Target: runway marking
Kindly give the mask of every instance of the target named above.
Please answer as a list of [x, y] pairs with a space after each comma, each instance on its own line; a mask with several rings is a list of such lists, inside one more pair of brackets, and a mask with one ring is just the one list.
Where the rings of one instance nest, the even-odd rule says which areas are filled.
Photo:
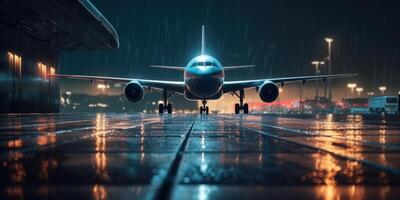
[[[363, 140], [358, 140], [346, 138], [342, 138], [334, 135], [322, 134], [307, 130], [290, 128], [279, 126], [270, 125], [263, 123], [248, 122], [248, 124], [259, 124], [263, 126], [275, 129], [291, 132], [301, 134], [307, 136], [329, 137], [332, 138], [345, 141], [351, 141], [357, 143], [364, 146], [375, 147], [383, 147], [386, 149], [400, 150], [400, 146], [393, 144], [383, 144], [375, 142], [371, 142]], [[333, 129], [318, 129], [321, 130], [327, 131], [331, 130], [335, 130]], [[359, 130], [363, 130], [365, 129], [361, 129]]]
[[[368, 166], [396, 175], [400, 175], [400, 170], [392, 167], [385, 166], [375, 162], [369, 160], [363, 159], [359, 159], [355, 157], [353, 157], [344, 153], [336, 152], [326, 149], [319, 147], [314, 146], [310, 144], [305, 143], [301, 143], [292, 139], [288, 138], [286, 138], [271, 134], [265, 132], [257, 129], [247, 127], [244, 125], [239, 125], [230, 121], [225, 121], [229, 123], [248, 130], [254, 131], [260, 134], [277, 139], [303, 146], [331, 154], [340, 158], [359, 162], [367, 166]], [[237, 118], [229, 117], [231, 118], [229, 119], [239, 119]], [[242, 119], [240, 120], [244, 120], [246, 119]], [[289, 131], [291, 130], [286, 130]]]
[[171, 199], [172, 191], [175, 189], [173, 189], [177, 184], [177, 173], [178, 173], [182, 158], [187, 145], [187, 143], [193, 128], [198, 116], [196, 116], [193, 121], [189, 129], [185, 135], [183, 140], [179, 148], [175, 154], [174, 158], [168, 170], [167, 174], [157, 188], [158, 188], [155, 193], [154, 197], [152, 197], [152, 199], [161, 200], [167, 199]]

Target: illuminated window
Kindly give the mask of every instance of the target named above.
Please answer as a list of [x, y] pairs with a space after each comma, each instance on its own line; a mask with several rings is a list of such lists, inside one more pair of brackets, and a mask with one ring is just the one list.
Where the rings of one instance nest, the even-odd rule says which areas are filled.
[[55, 74], [55, 68], [54, 67], [50, 67], [50, 74], [53, 75]]
[[9, 65], [12, 70], [16, 76], [18, 76], [19, 79], [21, 79], [22, 75], [22, 70], [21, 72], [22, 66], [22, 60], [21, 56], [18, 55], [11, 52], [8, 52], [7, 55], [8, 55], [8, 59]]
[[39, 74], [40, 77], [44, 79], [48, 78], [47, 77], [47, 66], [44, 64], [40, 62], [38, 62]]

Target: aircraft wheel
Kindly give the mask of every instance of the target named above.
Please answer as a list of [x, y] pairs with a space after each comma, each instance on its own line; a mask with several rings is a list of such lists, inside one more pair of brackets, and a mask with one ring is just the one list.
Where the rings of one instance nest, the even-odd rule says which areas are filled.
[[205, 111], [207, 116], [209, 113], [209, 107], [207, 106]]
[[170, 103], [168, 103], [167, 108], [168, 114], [172, 114], [172, 104]]
[[200, 106], [199, 113], [202, 114], [203, 114], [203, 108], [204, 107]]
[[236, 103], [235, 106], [235, 114], [239, 114], [240, 110], [239, 108], [240, 108], [238, 103]]
[[163, 114], [164, 110], [164, 106], [161, 102], [161, 104], [159, 104], [159, 114]]
[[245, 102], [243, 110], [244, 114], [248, 114], [249, 112], [248, 104], [246, 103]]

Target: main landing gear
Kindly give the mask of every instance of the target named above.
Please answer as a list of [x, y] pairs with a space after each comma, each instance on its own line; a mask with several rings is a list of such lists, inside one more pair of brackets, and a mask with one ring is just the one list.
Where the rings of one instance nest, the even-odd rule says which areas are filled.
[[206, 106], [207, 102], [208, 101], [204, 100], [202, 102], [203, 105], [200, 107], [200, 114], [204, 114], [208, 115], [209, 113], [209, 108], [210, 107]]
[[168, 98], [172, 96], [175, 93], [171, 92], [167, 91], [168, 90], [163, 90], [163, 103], [160, 103], [159, 106], [159, 114], [163, 114], [165, 110], [166, 110], [168, 114], [172, 114], [172, 104], [170, 103], [168, 103]]
[[242, 109], [244, 114], [248, 114], [249, 112], [248, 104], [246, 103], [243, 104], [243, 101], [245, 97], [244, 90], [239, 90], [239, 95], [235, 92], [232, 93], [237, 96], [239, 98], [240, 102], [241, 103], [236, 103], [235, 106], [235, 114], [239, 114]]

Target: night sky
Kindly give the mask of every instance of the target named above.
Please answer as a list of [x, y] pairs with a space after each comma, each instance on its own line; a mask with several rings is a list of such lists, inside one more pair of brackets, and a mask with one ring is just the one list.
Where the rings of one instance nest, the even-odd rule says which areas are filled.
[[[114, 76], [169, 80], [182, 80], [182, 72], [149, 68], [150, 64], [185, 66], [188, 61], [200, 52], [201, 24], [206, 26], [207, 53], [213, 55], [224, 65], [256, 64], [257, 68], [237, 70], [227, 73], [226, 80], [260, 78], [314, 74], [315, 70], [310, 63], [313, 59], [322, 59], [327, 56], [327, 45], [324, 39], [327, 35], [334, 38], [332, 53], [332, 73], [358, 73], [359, 77], [352, 79], [366, 90], [377, 92], [378, 85], [387, 85], [392, 94], [400, 89], [400, 11], [400, 1], [377, 1], [373, 2], [359, 1], [264, 1], [260, 0], [232, 1], [175, 1], [165, 0], [161, 1], [105, 0], [92, 0], [93, 4], [98, 8], [111, 23], [119, 34], [120, 42], [120, 49], [64, 52], [61, 59], [61, 73]], [[62, 87], [68, 89], [76, 87], [77, 82], [63, 81]], [[351, 80], [334, 81], [335, 87], [342, 88]]]

